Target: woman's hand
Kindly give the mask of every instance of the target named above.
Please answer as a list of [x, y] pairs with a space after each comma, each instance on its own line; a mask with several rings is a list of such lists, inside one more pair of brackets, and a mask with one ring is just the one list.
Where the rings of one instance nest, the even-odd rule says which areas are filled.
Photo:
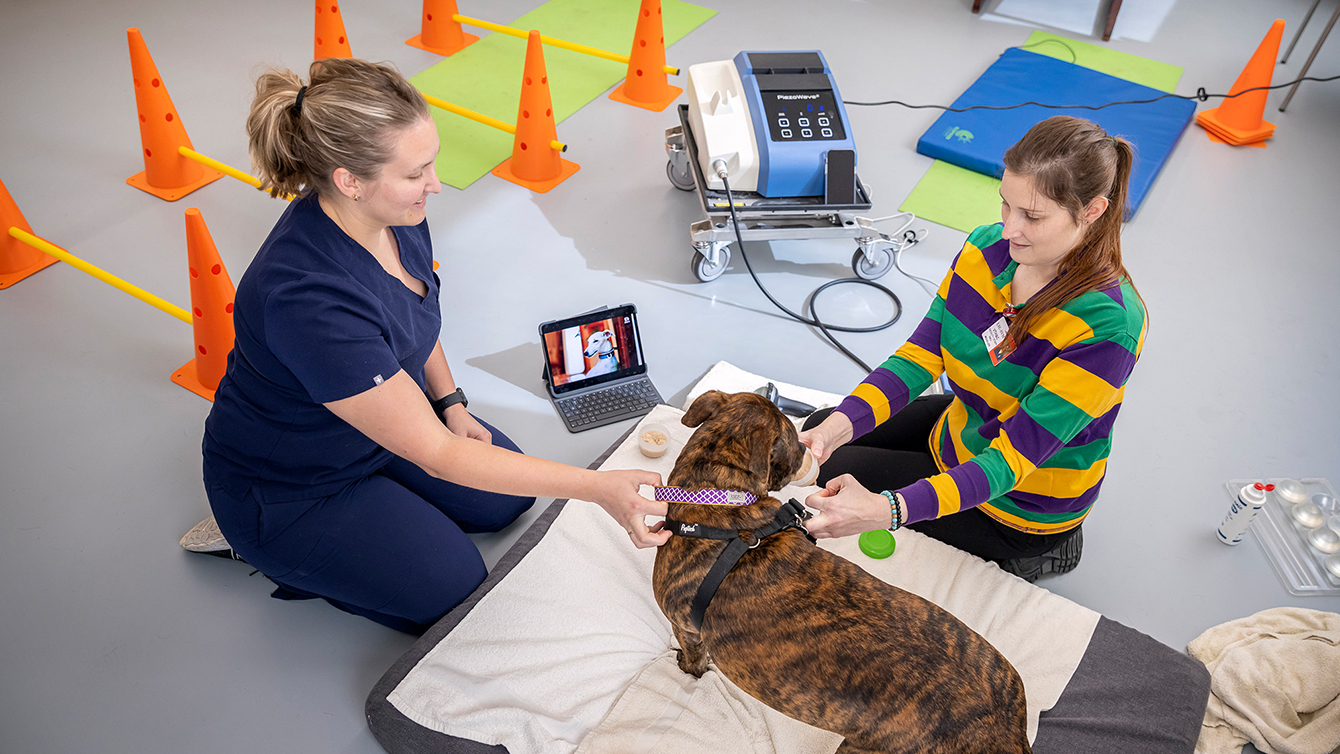
[[805, 505], [820, 512], [804, 524], [814, 538], [836, 538], [878, 529], [886, 529], [892, 524], [892, 511], [888, 499], [883, 494], [867, 491], [851, 474], [844, 474], [830, 480], [824, 489], [809, 496], [805, 501]]
[[822, 465], [832, 454], [837, 449], [851, 439], [853, 432], [851, 421], [846, 415], [833, 410], [817, 427], [799, 433], [798, 438], [811, 452], [817, 464]]
[[445, 410], [445, 422], [448, 429], [455, 435], [477, 440], [486, 443], [491, 443], [491, 433], [483, 426], [460, 404], [455, 404]]
[[653, 472], [640, 470], [624, 470], [620, 471], [596, 472], [591, 499], [605, 510], [627, 531], [635, 545], [640, 548], [657, 547], [667, 542], [672, 532], [663, 528], [663, 522], [657, 522], [649, 529], [644, 518], [649, 515], [665, 516], [668, 508], [667, 503], [653, 501], [639, 494], [639, 487], [643, 485], [658, 486], [662, 483], [661, 474]]

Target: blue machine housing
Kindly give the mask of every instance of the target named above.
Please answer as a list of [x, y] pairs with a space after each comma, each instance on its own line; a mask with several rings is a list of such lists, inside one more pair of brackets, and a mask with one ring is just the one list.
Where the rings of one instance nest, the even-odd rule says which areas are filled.
[[856, 149], [840, 94], [822, 53], [815, 51], [744, 51], [734, 58], [750, 108], [759, 156], [758, 193], [768, 197], [822, 196], [825, 192], [825, 158], [830, 149]]

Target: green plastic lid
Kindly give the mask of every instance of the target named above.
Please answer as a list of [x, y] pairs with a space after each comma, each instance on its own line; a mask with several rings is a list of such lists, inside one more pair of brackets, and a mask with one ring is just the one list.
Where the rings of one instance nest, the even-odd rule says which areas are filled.
[[858, 541], [859, 547], [863, 553], [872, 558], [879, 559], [887, 558], [894, 553], [896, 546], [896, 540], [890, 531], [883, 529], [864, 532], [860, 535]]

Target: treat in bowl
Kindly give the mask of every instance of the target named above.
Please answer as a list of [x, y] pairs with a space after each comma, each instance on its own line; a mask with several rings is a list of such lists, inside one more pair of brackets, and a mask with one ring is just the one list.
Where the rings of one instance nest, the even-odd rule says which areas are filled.
[[648, 424], [642, 428], [639, 437], [639, 448], [644, 456], [655, 458], [661, 457], [668, 450], [670, 443], [668, 431], [665, 427], [659, 424]]

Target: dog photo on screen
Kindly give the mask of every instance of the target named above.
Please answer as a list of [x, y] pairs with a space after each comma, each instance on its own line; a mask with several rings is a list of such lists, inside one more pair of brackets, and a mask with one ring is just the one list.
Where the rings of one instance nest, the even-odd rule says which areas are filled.
[[634, 344], [631, 317], [617, 317], [571, 327], [544, 335], [552, 382], [554, 386], [617, 372], [631, 365], [632, 360], [628, 350]]

